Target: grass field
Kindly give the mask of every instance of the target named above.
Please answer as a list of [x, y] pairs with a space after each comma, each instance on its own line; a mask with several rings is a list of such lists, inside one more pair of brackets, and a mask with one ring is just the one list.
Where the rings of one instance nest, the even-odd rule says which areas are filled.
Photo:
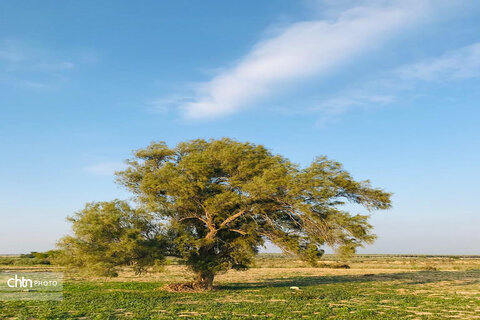
[[[140, 276], [127, 271], [123, 272], [120, 277], [112, 279], [96, 278], [82, 278], [75, 274], [68, 275], [64, 288], [64, 300], [60, 302], [51, 301], [47, 302], [32, 301], [28, 302], [0, 302], [0, 319], [238, 319], [480, 319], [480, 257], [464, 257], [361, 255], [349, 262], [350, 269], [341, 268], [343, 263], [327, 255], [318, 268], [312, 268], [299, 261], [277, 255], [264, 255], [259, 257], [256, 267], [245, 272], [231, 271], [216, 278], [216, 288], [213, 292], [197, 293], [187, 293], [169, 292], [164, 289], [165, 284], [188, 280], [189, 273], [182, 265], [169, 265], [162, 271]], [[18, 263], [0, 266], [1, 270], [59, 270], [53, 266], [29, 266]], [[298, 286], [301, 290], [291, 290], [292, 286]]]

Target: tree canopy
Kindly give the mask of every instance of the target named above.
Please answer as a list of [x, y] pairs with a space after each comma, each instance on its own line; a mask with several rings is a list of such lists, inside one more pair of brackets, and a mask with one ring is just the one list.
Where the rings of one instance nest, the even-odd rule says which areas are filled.
[[117, 181], [133, 193], [137, 208], [133, 209], [124, 201], [90, 204], [72, 219], [75, 236], [62, 239], [60, 245], [77, 265], [95, 265], [106, 274], [119, 265], [132, 264], [140, 271], [146, 266], [167, 256], [176, 256], [183, 260], [196, 275], [195, 287], [211, 289], [215, 274], [230, 269], [246, 269], [267, 239], [286, 252], [297, 255], [301, 258], [314, 264], [323, 253], [324, 246], [331, 246], [343, 254], [351, 254], [360, 246], [375, 239], [367, 215], [349, 214], [344, 205], [350, 202], [365, 207], [368, 211], [390, 208], [390, 194], [370, 185], [369, 181], [356, 181], [339, 163], [323, 157], [316, 158], [308, 167], [302, 168], [282, 156], [273, 154], [263, 146], [224, 138], [217, 140], [199, 139], [180, 143], [172, 149], [163, 142], [157, 142], [135, 152], [126, 170], [117, 173]]
[[142, 272], [147, 266], [163, 261], [166, 246], [165, 239], [159, 236], [159, 226], [155, 224], [153, 216], [140, 209], [132, 209], [128, 203], [124, 201], [115, 200], [108, 202], [87, 203], [84, 209], [68, 219], [73, 225], [74, 236], [67, 236], [58, 241], [58, 246], [64, 249], [61, 255], [57, 254], [56, 261], [83, 269], [91, 273], [106, 276], [117, 276], [116, 270], [118, 266], [131, 265], [136, 272]]

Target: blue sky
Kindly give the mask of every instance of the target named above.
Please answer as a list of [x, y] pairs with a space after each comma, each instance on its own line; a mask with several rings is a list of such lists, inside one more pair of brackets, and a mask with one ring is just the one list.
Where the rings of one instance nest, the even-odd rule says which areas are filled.
[[480, 205], [478, 201], [480, 174], [480, 19], [480, 3], [472, 1], [417, 0], [381, 1], [162, 1], [7, 1], [0, 3], [0, 180], [0, 253], [16, 253], [51, 249], [57, 239], [70, 230], [65, 217], [82, 208], [84, 202], [129, 197], [127, 193], [114, 183], [113, 171], [120, 169], [132, 150], [147, 146], [153, 140], [163, 140], [172, 145], [186, 139], [228, 137], [259, 143], [305, 166], [317, 155], [325, 155], [341, 162], [358, 179], [370, 179], [374, 185], [393, 192], [393, 208], [387, 212], [373, 212], [371, 220], [379, 237], [376, 243], [360, 251], [372, 253], [480, 254]]

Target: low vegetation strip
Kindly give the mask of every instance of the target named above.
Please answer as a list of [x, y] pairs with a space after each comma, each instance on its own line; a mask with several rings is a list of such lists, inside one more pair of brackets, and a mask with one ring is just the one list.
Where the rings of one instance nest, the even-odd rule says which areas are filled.
[[[65, 284], [63, 301], [0, 302], [0, 319], [232, 319], [480, 319], [480, 258], [473, 258], [468, 260], [432, 257], [398, 257], [392, 256], [356, 257], [351, 263], [351, 269], [317, 268], [301, 266], [293, 259], [285, 258], [279, 266], [269, 268], [269, 255], [260, 256], [256, 267], [246, 271], [230, 271], [219, 276], [215, 290], [201, 293], [189, 292], [170, 292], [165, 289], [166, 284], [173, 283], [185, 278], [187, 267], [179, 265], [168, 265], [162, 271], [144, 275], [138, 275], [126, 269], [116, 278], [84, 278], [74, 274], [69, 275]], [[429, 265], [439, 270], [423, 270], [419, 265]], [[283, 257], [270, 256], [274, 263]], [[10, 266], [2, 266], [3, 271]]]

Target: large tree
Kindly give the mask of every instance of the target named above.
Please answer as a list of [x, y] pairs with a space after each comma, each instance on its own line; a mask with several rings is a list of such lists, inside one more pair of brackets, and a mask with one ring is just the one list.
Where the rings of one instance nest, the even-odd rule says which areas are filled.
[[[146, 148], [136, 151], [126, 170], [117, 173], [117, 180], [135, 195], [137, 209], [123, 208], [130, 223], [118, 223], [118, 236], [108, 239], [97, 239], [103, 244], [95, 244], [95, 238], [84, 234], [96, 231], [78, 227], [85, 224], [85, 212], [80, 212], [74, 222], [75, 236], [63, 242], [63, 247], [77, 250], [77, 256], [82, 256], [82, 249], [78, 242], [87, 247], [93, 246], [89, 259], [104, 259], [111, 245], [118, 250], [115, 255], [124, 258], [108, 260], [108, 267], [128, 263], [142, 266], [153, 261], [150, 257], [170, 255], [181, 258], [196, 275], [194, 283], [196, 288], [211, 289], [215, 274], [230, 269], [246, 269], [261, 246], [268, 240], [284, 250], [314, 264], [323, 253], [322, 248], [327, 245], [337, 249], [341, 254], [351, 254], [358, 247], [375, 239], [367, 215], [351, 214], [344, 208], [347, 203], [359, 204], [369, 210], [390, 208], [390, 194], [380, 189], [371, 187], [369, 181], [357, 181], [338, 163], [319, 156], [307, 168], [302, 168], [282, 156], [273, 154], [263, 146], [250, 143], [243, 143], [225, 138], [207, 141], [200, 139], [180, 143], [172, 149], [163, 142], [153, 143]], [[102, 203], [93, 215], [101, 215], [108, 203]], [[102, 219], [89, 218], [92, 224], [106, 224]], [[131, 245], [123, 254], [120, 249], [123, 241]], [[117, 203], [117, 207], [127, 206], [125, 202]], [[142, 253], [137, 258], [135, 249]], [[90, 205], [90, 214], [94, 208]]]

